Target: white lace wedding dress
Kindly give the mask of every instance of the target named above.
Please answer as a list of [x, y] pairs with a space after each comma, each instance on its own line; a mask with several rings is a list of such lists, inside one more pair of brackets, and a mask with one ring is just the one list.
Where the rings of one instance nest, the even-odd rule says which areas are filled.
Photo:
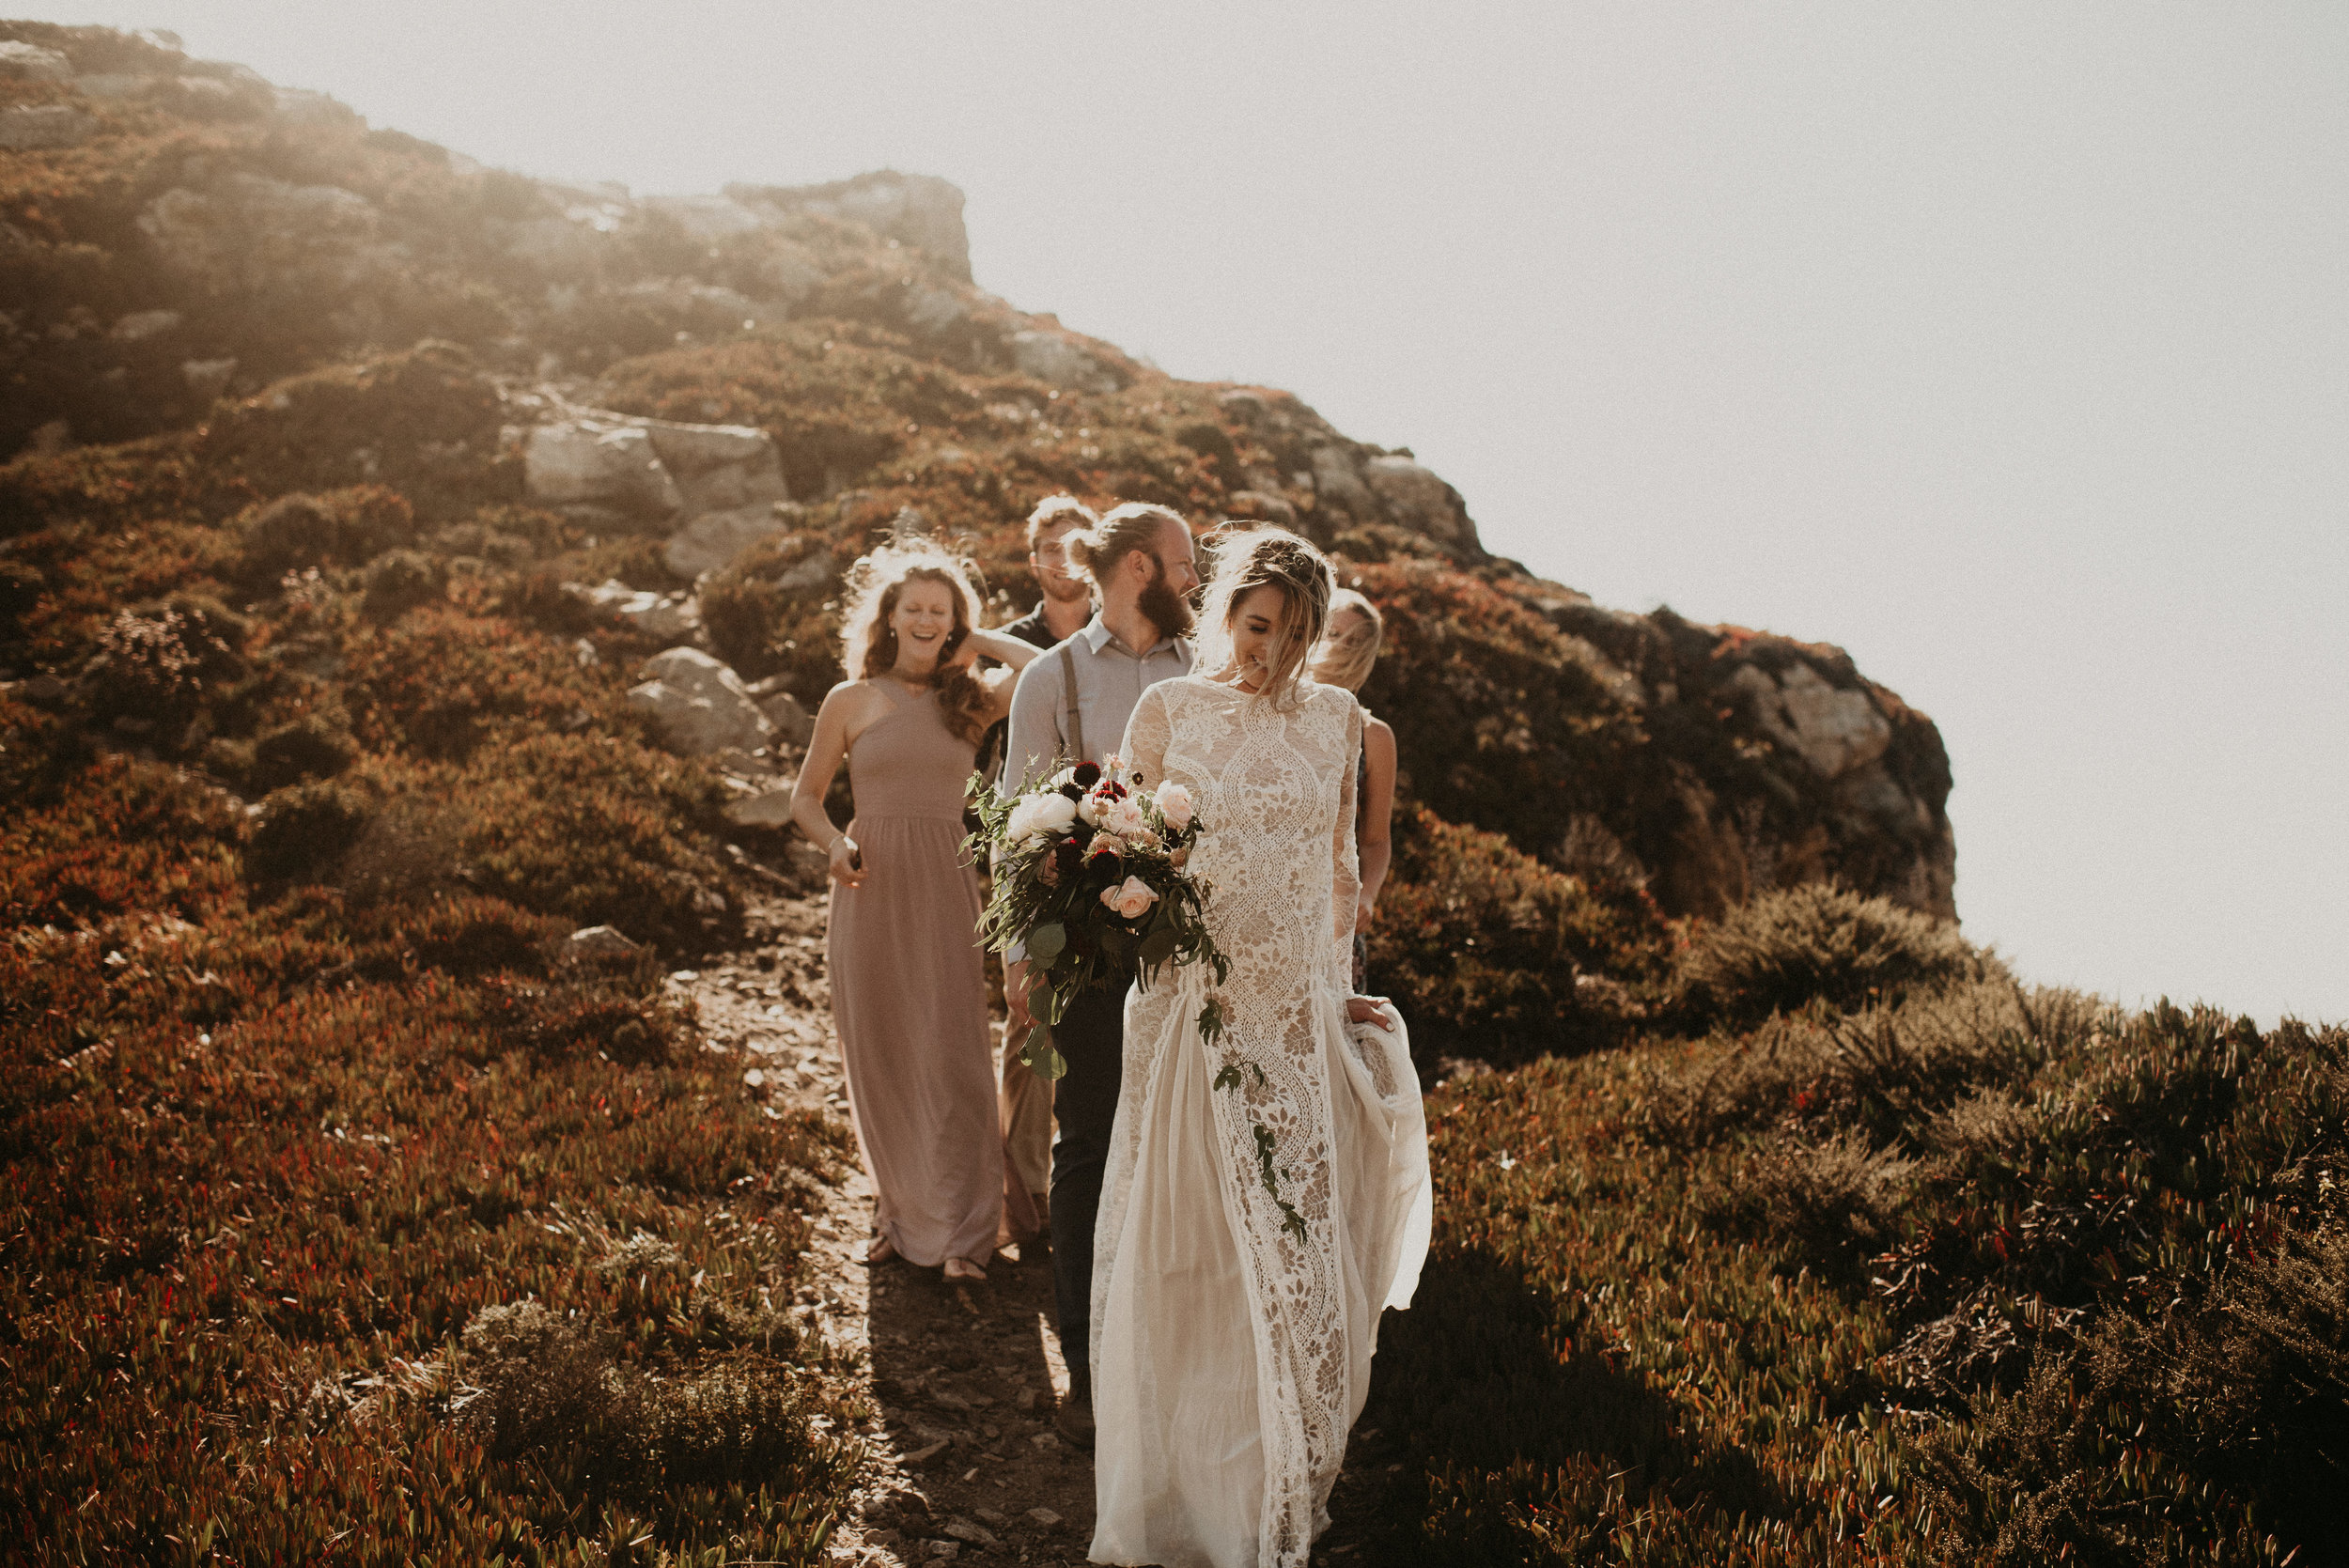
[[[1097, 1514], [1094, 1561], [1182, 1568], [1302, 1568], [1365, 1394], [1380, 1311], [1408, 1305], [1427, 1246], [1429, 1200], [1423, 1113], [1403, 1029], [1347, 1024], [1351, 938], [1358, 886], [1353, 818], [1361, 711], [1350, 692], [1308, 682], [1295, 712], [1194, 675], [1147, 688], [1132, 715], [1122, 753], [1153, 788], [1165, 780], [1188, 786], [1206, 829], [1190, 865], [1213, 887], [1206, 918], [1233, 970], [1220, 995], [1227, 1033], [1210, 1048], [1196, 1024], [1213, 981], [1203, 966], [1168, 970], [1127, 999], [1122, 1091], [1097, 1230], [1092, 1323]], [[1302, 1216], [1304, 1239], [1283, 1230], [1283, 1215], [1260, 1180], [1254, 1126], [1273, 1134], [1281, 1193]], [[1236, 1058], [1257, 1064], [1237, 1091], [1213, 1087], [1220, 1068]]]

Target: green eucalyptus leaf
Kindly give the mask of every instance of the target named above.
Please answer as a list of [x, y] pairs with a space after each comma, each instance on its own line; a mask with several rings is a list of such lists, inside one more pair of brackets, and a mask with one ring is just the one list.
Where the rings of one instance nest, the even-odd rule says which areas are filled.
[[1059, 955], [1066, 946], [1067, 935], [1065, 925], [1055, 923], [1049, 923], [1036, 927], [1029, 936], [1027, 945], [1031, 956], [1048, 961]]

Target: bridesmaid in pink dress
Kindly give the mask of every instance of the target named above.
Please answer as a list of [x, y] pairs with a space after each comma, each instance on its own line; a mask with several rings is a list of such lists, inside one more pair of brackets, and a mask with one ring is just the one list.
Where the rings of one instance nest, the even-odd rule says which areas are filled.
[[[963, 567], [935, 547], [917, 542], [879, 549], [850, 568], [844, 667], [851, 676], [825, 696], [793, 799], [793, 820], [828, 854], [832, 879], [827, 963], [854, 1126], [877, 1194], [874, 1264], [898, 1254], [957, 1281], [983, 1281], [1002, 1223], [1004, 1164], [979, 942], [980, 881], [961, 854], [965, 789], [985, 728], [1006, 714], [1017, 674], [1038, 651], [1022, 640], [978, 629], [979, 599]], [[844, 832], [831, 822], [823, 800], [844, 758], [848, 765], [857, 817]], [[1003, 667], [977, 675], [972, 663], [982, 653]]]

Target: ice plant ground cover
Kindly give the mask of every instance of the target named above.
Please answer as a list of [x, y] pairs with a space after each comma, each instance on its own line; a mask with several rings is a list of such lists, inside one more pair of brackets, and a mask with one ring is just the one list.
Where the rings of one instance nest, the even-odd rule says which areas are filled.
[[[648, 207], [589, 241], [547, 188], [357, 120], [289, 125], [257, 81], [122, 34], [12, 22], [0, 35], [67, 53], [77, 74], [157, 73], [156, 92], [92, 103], [86, 145], [0, 159], [0, 292], [20, 314], [0, 426], [11, 453], [62, 418], [81, 443], [0, 465], [0, 1540], [32, 1561], [806, 1562], [853, 1493], [837, 1436], [866, 1387], [770, 1308], [807, 1265], [801, 1199], [851, 1155], [836, 1119], [764, 1113], [654, 975], [754, 941], [733, 849], [777, 854], [769, 830], [727, 827], [722, 779], [663, 747], [620, 695], [660, 644], [567, 595], [566, 581], [697, 594], [713, 652], [813, 704], [834, 679], [837, 569], [912, 511], [985, 563], [999, 617], [1033, 602], [1018, 520], [1042, 494], [1162, 502], [1193, 516], [1293, 516], [1385, 612], [1390, 641], [1363, 697], [1397, 723], [1406, 791], [1370, 973], [1408, 1012], [1429, 1077], [1439, 1229], [1417, 1308], [1387, 1321], [1370, 1412], [1336, 1503], [1332, 1560], [1392, 1562], [2341, 1562], [2349, 1350], [2341, 1034], [2016, 991], [1980, 955], [1906, 940], [1898, 912], [1770, 897], [1804, 879], [1900, 891], [1931, 866], [1951, 779], [1937, 733], [1829, 646], [1603, 607], [1428, 533], [1370, 493], [1293, 482], [1326, 456], [1386, 463], [1283, 392], [1174, 381], [1089, 341], [1104, 382], [1049, 386], [988, 349], [1011, 310], [845, 221], [705, 241]], [[574, 401], [769, 431], [797, 503], [787, 530], [696, 585], [671, 576], [658, 533], [529, 505], [507, 427], [546, 353]], [[374, 205], [357, 282], [321, 234], [225, 230], [223, 288], [165, 276], [139, 219], [156, 202], [327, 186]], [[1878, 706], [1890, 730], [1874, 775], [1918, 810], [1852, 815], [1756, 700], [1803, 671]], [[751, 293], [804, 278], [787, 320], [667, 314], [686, 281]], [[657, 955], [604, 972], [552, 964], [549, 940], [611, 920]], [[34, 73], [0, 81], [0, 107], [49, 110], [79, 90]], [[182, 373], [191, 353], [241, 362], [221, 400]], [[107, 323], [179, 311], [179, 330], [121, 337]]]
[[[1815, 994], [1764, 1023], [1455, 1079], [1429, 1096], [1437, 1222], [1434, 1250], [1413, 1310], [1386, 1319], [1370, 1405], [1336, 1511], [1365, 1560], [1467, 1563], [2338, 1563], [2349, 1530], [2349, 1030], [2276, 1029], [2165, 1005], [2131, 1015], [2074, 993], [2018, 986], [1985, 955], [1953, 965], [1937, 931], [1893, 955], [1912, 979], [1873, 996], [1847, 984], [1889, 955], [1825, 942], [1818, 900], [1779, 895], [1720, 942], [1701, 935], [1682, 971], [1719, 993], [1810, 969]], [[1899, 912], [1844, 897], [1843, 924], [1883, 932]]]

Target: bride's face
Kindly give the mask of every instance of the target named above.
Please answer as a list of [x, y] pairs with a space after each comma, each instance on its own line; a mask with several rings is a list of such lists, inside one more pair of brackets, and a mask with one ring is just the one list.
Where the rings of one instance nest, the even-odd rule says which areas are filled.
[[1286, 598], [1280, 588], [1267, 584], [1251, 589], [1232, 603], [1229, 625], [1232, 643], [1234, 672], [1241, 683], [1260, 690], [1269, 677], [1271, 666], [1277, 661], [1287, 612]]
[[955, 626], [954, 595], [944, 583], [917, 580], [904, 584], [888, 622], [897, 640], [899, 666], [916, 671], [934, 667]]

